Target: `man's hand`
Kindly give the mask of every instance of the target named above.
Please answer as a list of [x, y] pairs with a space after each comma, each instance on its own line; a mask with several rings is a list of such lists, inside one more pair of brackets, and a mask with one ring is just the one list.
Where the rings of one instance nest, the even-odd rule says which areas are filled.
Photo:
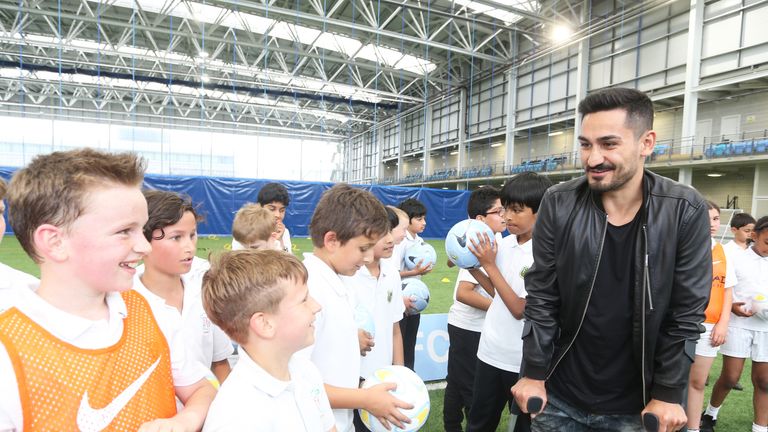
[[471, 243], [469, 246], [469, 250], [477, 257], [479, 262], [482, 267], [486, 267], [495, 264], [497, 249], [496, 241], [492, 242], [490, 237], [486, 233], [482, 233], [478, 240], [470, 237], [469, 239]]
[[373, 346], [375, 346], [374, 339], [372, 335], [366, 331], [362, 329], [358, 329], [358, 337], [360, 352], [361, 356], [365, 356], [369, 352], [370, 352]]
[[680, 404], [669, 403], [654, 399], [652, 399], [641, 413], [641, 416], [647, 413], [653, 414], [658, 418], [659, 424], [658, 432], [672, 432], [681, 429], [687, 423], [687, 417], [683, 408]]
[[732, 305], [732, 311], [735, 315], [743, 317], [749, 317], [755, 314], [753, 313], [755, 312], [749, 311], [744, 307], [745, 306], [745, 302], [733, 302]]
[[[523, 412], [527, 413], [528, 399], [532, 397], [537, 397], [542, 400], [541, 413], [546, 405], [547, 401], [547, 395], [544, 381], [523, 377], [510, 389], [516, 403], [521, 410]], [[531, 413], [532, 418], [539, 413]]]
[[364, 409], [373, 415], [390, 431], [390, 423], [396, 425], [399, 429], [404, 429], [406, 424], [412, 421], [399, 410], [401, 409], [412, 409], [413, 405], [405, 402], [393, 396], [390, 391], [396, 389], [396, 384], [392, 383], [377, 384], [365, 390], [368, 394], [365, 399], [366, 403]]

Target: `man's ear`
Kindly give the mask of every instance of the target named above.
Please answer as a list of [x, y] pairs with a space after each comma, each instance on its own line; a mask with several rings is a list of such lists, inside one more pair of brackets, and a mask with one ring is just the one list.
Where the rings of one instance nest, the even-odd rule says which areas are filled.
[[50, 260], [56, 262], [62, 262], [69, 258], [68, 240], [63, 229], [57, 226], [50, 224], [42, 224], [33, 232], [33, 246], [36, 252], [45, 260]]
[[641, 150], [641, 154], [643, 158], [650, 156], [653, 152], [656, 142], [656, 132], [653, 130], [649, 130], [644, 133], [640, 138]]

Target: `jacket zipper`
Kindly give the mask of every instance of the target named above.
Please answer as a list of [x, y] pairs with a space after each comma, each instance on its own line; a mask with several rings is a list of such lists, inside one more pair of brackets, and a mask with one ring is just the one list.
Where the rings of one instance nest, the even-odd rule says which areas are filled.
[[579, 325], [573, 337], [566, 348], [557, 360], [552, 368], [546, 378], [547, 380], [550, 378], [561, 361], [570, 349], [579, 333], [583, 323], [593, 291], [602, 255], [608, 223], [608, 215], [605, 213], [605, 223], [603, 229], [599, 251], [597, 260], [597, 264], [594, 271], [591, 284], [586, 303]]
[[654, 310], [653, 305], [650, 279], [649, 274], [649, 259], [648, 250], [647, 227], [644, 223], [642, 227], [644, 243], [644, 259], [643, 280], [642, 303], [641, 320], [642, 354], [641, 371], [643, 386], [643, 399], [647, 404], [648, 400], [647, 397], [646, 376], [645, 372], [646, 354], [646, 313], [645, 309], [646, 299], [646, 292], [650, 311]]

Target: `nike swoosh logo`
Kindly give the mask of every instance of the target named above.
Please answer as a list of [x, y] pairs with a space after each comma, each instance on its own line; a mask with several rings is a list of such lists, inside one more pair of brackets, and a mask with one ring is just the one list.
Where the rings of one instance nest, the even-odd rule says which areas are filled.
[[87, 390], [84, 394], [79, 407], [76, 420], [79, 430], [83, 432], [99, 432], [106, 428], [135, 395], [147, 380], [159, 364], [161, 359], [159, 357], [148, 369], [106, 406], [100, 409], [93, 409], [89, 403]]
[[467, 244], [467, 240], [466, 233], [460, 237], [457, 235], [455, 235], [457, 240], [457, 241], [462, 248], [465, 248]]

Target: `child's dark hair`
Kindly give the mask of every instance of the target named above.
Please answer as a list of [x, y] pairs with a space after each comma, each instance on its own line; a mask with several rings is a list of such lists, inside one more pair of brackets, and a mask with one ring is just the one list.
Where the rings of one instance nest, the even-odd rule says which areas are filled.
[[718, 214], [722, 213], [718, 204], [711, 200], [707, 200], [708, 210], [717, 210]]
[[[169, 191], [153, 190], [145, 190], [143, 193], [147, 201], [148, 209], [148, 220], [143, 229], [143, 233], [147, 241], [158, 240], [165, 238], [164, 228], [177, 223], [183, 216], [187, 212], [191, 212], [197, 222], [202, 221], [202, 217], [198, 214], [189, 196]], [[157, 236], [153, 236], [153, 232], [159, 229], [161, 233]]]
[[290, 196], [286, 187], [278, 183], [269, 183], [262, 187], [257, 196], [257, 202], [263, 206], [276, 202], [282, 203], [286, 208], [289, 204], [290, 200]]
[[730, 223], [730, 227], [734, 228], [739, 229], [747, 225], [756, 223], [755, 219], [750, 214], [746, 213], [738, 213], [732, 216]]
[[533, 213], [537, 214], [544, 193], [552, 184], [549, 178], [533, 172], [523, 172], [513, 177], [505, 183], [501, 191], [501, 199], [502, 205], [506, 208], [518, 204], [531, 208]]
[[390, 227], [390, 231], [395, 228], [399, 225], [399, 218], [396, 212], [390, 208], [385, 206], [385, 208]]
[[768, 230], [768, 216], [763, 216], [758, 219], [755, 224], [755, 227], [753, 232], [755, 235], [759, 235], [761, 231]]
[[500, 190], [494, 187], [486, 185], [474, 190], [470, 195], [467, 207], [467, 211], [470, 218], [474, 219], [478, 216], [485, 216], [488, 211], [492, 208], [496, 200], [501, 198]]
[[398, 206], [401, 210], [405, 211], [409, 218], [409, 220], [418, 217], [426, 216], [427, 209], [422, 202], [414, 198], [408, 198], [399, 204]]
[[377, 238], [389, 232], [389, 223], [385, 207], [370, 192], [344, 184], [338, 184], [324, 192], [316, 207], [311, 219], [309, 229], [314, 247], [325, 247], [325, 234], [334, 231], [342, 246], [352, 238], [362, 235], [371, 238]]

